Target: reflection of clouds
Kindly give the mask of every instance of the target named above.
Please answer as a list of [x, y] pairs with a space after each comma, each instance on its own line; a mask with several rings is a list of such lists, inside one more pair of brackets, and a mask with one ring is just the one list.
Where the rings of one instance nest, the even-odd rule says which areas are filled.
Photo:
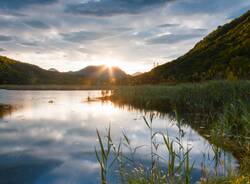
[[89, 174], [94, 172], [98, 172], [99, 170], [99, 164], [96, 162], [91, 161], [87, 160], [71, 160], [69, 161], [68, 161], [59, 168], [58, 168], [52, 172], [55, 173], [62, 173], [66, 174], [71, 175], [76, 172], [84, 173], [87, 174], [87, 173]]
[[55, 168], [59, 166], [62, 162], [56, 159], [45, 159], [39, 158], [35, 156], [30, 155], [29, 152], [25, 151], [16, 151], [15, 153], [9, 154], [1, 154], [0, 159], [0, 164], [1, 162], [0, 168], [1, 172], [0, 173], [0, 183], [35, 183], [39, 178], [41, 176], [46, 173], [48, 173]]
[[47, 128], [33, 128], [35, 129], [29, 130], [25, 134], [31, 138], [35, 138], [39, 135], [46, 135], [47, 140], [48, 139], [57, 140], [61, 140], [63, 137], [63, 132], [59, 130], [58, 132], [58, 130], [54, 130]]
[[[69, 180], [76, 181], [92, 174], [96, 176], [88, 177], [95, 179], [97, 174], [96, 169], [98, 169], [94, 152], [94, 147], [98, 147], [98, 143], [96, 140], [96, 129], [99, 129], [102, 135], [104, 135], [109, 125], [111, 125], [112, 137], [115, 142], [118, 142], [122, 136], [123, 129], [131, 140], [134, 147], [144, 145], [146, 145], [137, 151], [140, 158], [150, 159], [149, 154], [149, 142], [150, 138], [149, 131], [142, 117], [143, 113], [135, 110], [130, 111], [125, 106], [123, 109], [115, 107], [111, 102], [105, 103], [97, 101], [89, 103], [84, 103], [82, 99], [86, 99], [88, 95], [95, 96], [101, 95], [98, 91], [12, 91], [4, 94], [7, 98], [0, 98], [0, 102], [11, 104], [20, 104], [23, 108], [14, 112], [9, 116], [0, 121], [0, 143], [1, 148], [0, 153], [10, 153], [25, 150], [29, 150], [32, 155], [40, 158], [49, 159], [61, 159], [64, 163], [60, 167], [53, 170], [53, 173], [47, 173], [44, 179], [48, 180], [48, 177], [57, 179], [61, 177], [66, 178], [64, 182]], [[208, 154], [211, 158], [215, 155], [208, 142], [195, 131], [188, 126], [181, 127], [185, 133], [182, 142], [184, 146], [192, 147], [191, 156], [191, 160], [196, 160], [195, 167], [199, 168], [200, 163], [203, 162], [203, 153]], [[176, 125], [168, 116], [164, 117], [156, 117], [153, 123], [154, 131], [162, 131], [166, 133], [173, 139], [178, 135], [179, 130]], [[167, 157], [161, 136], [157, 136], [157, 139], [161, 145], [159, 149], [159, 153], [166, 158]], [[206, 158], [205, 163], [212, 166], [215, 162]], [[66, 175], [67, 168], [71, 171], [72, 175]], [[49, 105], [48, 100], [53, 100], [55, 103]], [[6, 120], [10, 123], [1, 124], [1, 122]], [[231, 157], [230, 153], [225, 155]], [[232, 162], [235, 163], [234, 158]]]
[[62, 184], [75, 183], [83, 183], [81, 182], [88, 183], [96, 183], [98, 176], [97, 176], [99, 172], [99, 166], [97, 162], [86, 160], [68, 160], [63, 163], [63, 164], [56, 168], [51, 172], [50, 173], [50, 177], [47, 176], [41, 177], [37, 183], [39, 184], [48, 183]]

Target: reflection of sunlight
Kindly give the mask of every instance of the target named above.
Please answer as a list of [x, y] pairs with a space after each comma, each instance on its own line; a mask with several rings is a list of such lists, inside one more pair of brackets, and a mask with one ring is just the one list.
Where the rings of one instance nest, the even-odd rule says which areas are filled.
[[95, 103], [97, 104], [93, 104], [92, 109], [92, 111], [98, 113], [98, 114], [100, 113], [109, 117], [111, 117], [111, 115], [113, 115], [120, 112], [119, 111], [116, 107], [115, 109], [114, 106], [110, 103], [105, 103], [105, 106], [104, 106], [100, 103]]
[[[23, 101], [24, 102], [24, 108], [20, 108], [19, 110], [12, 114], [12, 118], [15, 118], [21, 120], [27, 119], [38, 120], [49, 120], [54, 121], [52, 120], [68, 121], [70, 118], [75, 119], [76, 117], [82, 120], [88, 119], [88, 117], [93, 116], [100, 116], [100, 114], [109, 116], [119, 111], [110, 103], [105, 103], [105, 106], [100, 102], [84, 103], [84, 98], [85, 100], [87, 94], [92, 97], [101, 96], [101, 93], [99, 92], [95, 94], [95, 92], [88, 93], [84, 92], [71, 92], [66, 95], [60, 95], [59, 93], [54, 96], [49, 97], [41, 99], [34, 99], [35, 101], [39, 100], [39, 103], [33, 101], [28, 99]], [[49, 100], [53, 100], [55, 102], [52, 104], [48, 103]], [[76, 93], [73, 96], [72, 93]], [[72, 97], [76, 95], [76, 98]]]
[[67, 105], [61, 104], [57, 104], [61, 102], [55, 102], [55, 104], [48, 104], [46, 101], [45, 103], [35, 107], [34, 109], [34, 106], [30, 106], [15, 113], [14, 112], [12, 116], [17, 118], [22, 117], [23, 119], [44, 120], [52, 120], [68, 121], [70, 117], [77, 116], [79, 119], [84, 120], [88, 119], [89, 116], [96, 117], [102, 116], [112, 118], [112, 114], [113, 115], [119, 111], [110, 103], [104, 105], [100, 102], [94, 102], [90, 103], [87, 105], [83, 104], [79, 99], [79, 103], [68, 103]]

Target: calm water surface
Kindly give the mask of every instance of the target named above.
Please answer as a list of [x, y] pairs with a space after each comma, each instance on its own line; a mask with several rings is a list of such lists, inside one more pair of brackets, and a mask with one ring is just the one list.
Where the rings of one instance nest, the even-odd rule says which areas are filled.
[[[0, 184], [11, 183], [29, 183], [42, 184], [46, 183], [57, 184], [75, 184], [73, 183], [95, 184], [99, 183], [99, 167], [94, 154], [94, 148], [99, 146], [96, 137], [96, 129], [98, 129], [104, 134], [109, 125], [111, 126], [113, 140], [119, 140], [122, 136], [122, 131], [125, 131], [132, 140], [133, 145], [147, 145], [149, 138], [149, 133], [142, 117], [144, 113], [126, 107], [120, 108], [109, 102], [94, 101], [90, 102], [87, 101], [88, 96], [93, 97], [101, 96], [101, 91], [14, 91], [0, 90], [0, 104], [12, 104], [12, 109], [3, 111], [0, 115]], [[205, 163], [208, 172], [212, 173], [217, 172], [221, 174], [225, 173], [229, 170], [237, 167], [237, 163], [231, 154], [221, 150], [219, 160], [214, 159], [215, 154], [214, 149], [206, 140], [188, 126], [184, 126], [185, 137], [182, 144], [192, 147], [191, 156], [191, 160], [195, 162], [195, 167], [193, 173], [193, 180], [196, 181], [200, 176], [201, 165]], [[154, 130], [168, 131], [169, 135], [174, 138], [178, 135], [178, 129], [175, 122], [166, 116], [154, 118]], [[138, 151], [138, 157], [145, 162], [150, 159], [146, 146]], [[114, 176], [110, 176], [110, 180], [116, 183]]]

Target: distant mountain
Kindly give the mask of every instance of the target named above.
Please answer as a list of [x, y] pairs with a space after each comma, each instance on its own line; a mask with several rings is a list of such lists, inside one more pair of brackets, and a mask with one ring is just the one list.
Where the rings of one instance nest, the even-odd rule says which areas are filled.
[[89, 84], [87, 85], [96, 84], [116, 84], [122, 79], [123, 79], [129, 76], [119, 68], [112, 68], [112, 71], [106, 67], [102, 66], [93, 66], [87, 67], [79, 71], [75, 72], [64, 72], [64, 73], [53, 70], [54, 71], [45, 70], [35, 65], [24, 63], [10, 59], [6, 57], [0, 56], [0, 84]]
[[116, 67], [112, 67], [110, 68], [104, 65], [99, 65], [101, 66], [88, 66], [83, 69], [76, 72], [71, 72], [76, 75], [85, 77], [90, 78], [101, 78], [105, 80], [110, 78], [121, 79], [127, 77], [128, 75], [123, 71], [120, 68]]
[[135, 77], [136, 76], [138, 76], [144, 73], [141, 72], [137, 72], [131, 75]]
[[185, 82], [187, 81], [192, 82], [219, 79], [227, 79], [231, 80], [242, 79], [250, 79], [250, 10], [247, 13], [227, 24], [223, 26], [219, 26], [218, 29], [210, 34], [201, 41], [191, 50], [183, 56], [171, 62], [159, 66], [153, 69], [149, 72], [143, 74], [132, 79], [132, 83], [140, 84], [141, 83], [178, 82]]
[[56, 72], [60, 72], [54, 68], [50, 68], [50, 69], [47, 70], [49, 71]]

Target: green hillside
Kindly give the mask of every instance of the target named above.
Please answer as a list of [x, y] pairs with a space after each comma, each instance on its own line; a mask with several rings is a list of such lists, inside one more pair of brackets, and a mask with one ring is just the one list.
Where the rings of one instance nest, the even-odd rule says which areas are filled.
[[68, 77], [63, 77], [60, 73], [56, 72], [52, 72], [50, 71], [44, 70], [34, 65], [23, 63], [10, 59], [9, 58], [0, 56], [0, 84], [39, 84], [60, 83], [68, 83], [69, 81]]
[[183, 56], [171, 62], [161, 65], [142, 75], [133, 78], [131, 82], [138, 83], [147, 83], [170, 82], [193, 82], [218, 79], [227, 79], [231, 80], [242, 79], [250, 79], [250, 10], [247, 13], [227, 24], [223, 26], [219, 26], [215, 31], [210, 34], [201, 41], [195, 45], [195, 47]]

